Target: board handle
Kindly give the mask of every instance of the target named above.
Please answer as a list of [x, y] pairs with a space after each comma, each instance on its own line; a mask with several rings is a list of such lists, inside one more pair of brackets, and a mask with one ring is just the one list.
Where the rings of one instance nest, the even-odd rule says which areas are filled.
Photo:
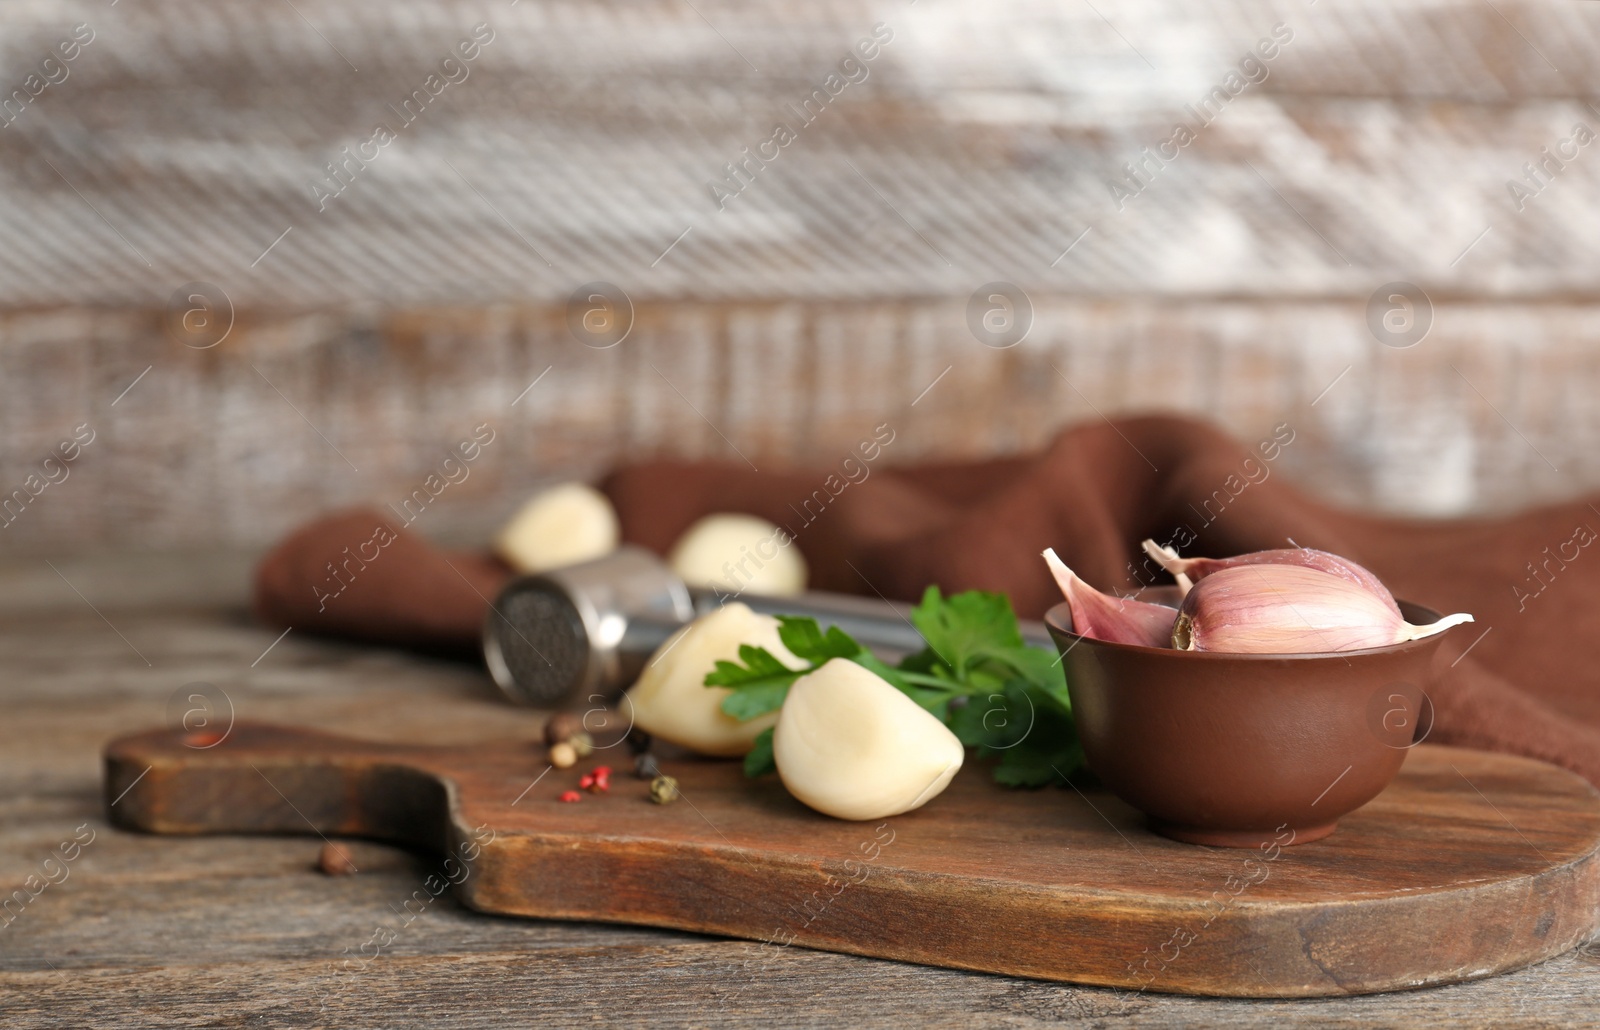
[[222, 735], [162, 728], [113, 740], [105, 750], [105, 796], [110, 822], [121, 829], [163, 834], [252, 833], [366, 837], [435, 850], [448, 845], [449, 783], [417, 759], [417, 749], [364, 741], [309, 730], [241, 722]]

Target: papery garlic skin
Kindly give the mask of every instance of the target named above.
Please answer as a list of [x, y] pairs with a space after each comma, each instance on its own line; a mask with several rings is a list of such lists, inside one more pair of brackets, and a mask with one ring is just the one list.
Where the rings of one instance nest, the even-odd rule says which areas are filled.
[[1062, 562], [1052, 548], [1042, 552], [1048, 567], [1070, 606], [1075, 634], [1103, 641], [1153, 647], [1169, 647], [1177, 612], [1171, 607], [1103, 594], [1087, 584]]
[[1184, 562], [1176, 550], [1159, 544], [1152, 539], [1146, 538], [1141, 545], [1145, 553], [1152, 558], [1166, 571], [1172, 574], [1179, 591], [1180, 599], [1187, 595], [1193, 584], [1193, 578], [1185, 571]]
[[1186, 596], [1191, 583], [1221, 570], [1246, 565], [1276, 564], [1300, 566], [1343, 578], [1370, 591], [1385, 602], [1396, 616], [1400, 616], [1399, 608], [1391, 592], [1374, 573], [1355, 562], [1332, 553], [1305, 547], [1263, 550], [1221, 559], [1199, 557], [1181, 558], [1176, 552], [1147, 539], [1142, 544], [1144, 551], [1177, 579]]
[[773, 738], [774, 758], [781, 780], [792, 795], [816, 811], [844, 820], [884, 819], [920, 807], [945, 789], [963, 762], [964, 750], [959, 740], [942, 722], [878, 675], [849, 660], [836, 658], [794, 683], [780, 713]]
[[1226, 653], [1297, 654], [1335, 652], [1385, 646], [1425, 637], [1473, 619], [1469, 614], [1452, 615], [1425, 626], [1414, 626], [1401, 619], [1398, 609], [1368, 588], [1342, 576], [1303, 566], [1267, 563], [1240, 565], [1211, 572], [1198, 580], [1183, 601], [1171, 634], [1173, 648]]
[[757, 736], [776, 722], [776, 712], [744, 722], [725, 714], [720, 707], [730, 690], [703, 685], [718, 660], [738, 661], [741, 644], [763, 647], [789, 668], [802, 669], [808, 664], [795, 656], [781, 643], [777, 618], [758, 614], [737, 601], [698, 618], [675, 633], [652, 656], [635, 685], [627, 692], [634, 726], [660, 738], [706, 755], [732, 758], [749, 752]]
[[575, 482], [558, 485], [541, 492], [521, 507], [496, 536], [493, 545], [494, 552], [518, 573], [532, 574], [600, 558], [616, 550], [620, 541], [620, 522], [609, 499], [591, 486]]
[[672, 548], [667, 562], [689, 586], [721, 590], [737, 594], [745, 591], [764, 596], [796, 596], [805, 590], [808, 574], [806, 562], [784, 529], [758, 516], [740, 514], [710, 514], [694, 522]]

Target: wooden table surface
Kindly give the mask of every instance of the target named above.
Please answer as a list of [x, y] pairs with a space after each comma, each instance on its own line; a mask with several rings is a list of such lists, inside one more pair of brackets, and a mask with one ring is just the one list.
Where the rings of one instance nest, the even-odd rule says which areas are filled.
[[[224, 691], [239, 717], [312, 725], [377, 739], [448, 742], [537, 731], [541, 714], [507, 708], [477, 669], [289, 635], [278, 643], [244, 613], [248, 559], [228, 554], [9, 561], [0, 574], [0, 888], [8, 895], [40, 872], [54, 880], [0, 928], [0, 1025], [12, 1028], [71, 1026], [340, 1027], [414, 1025], [469, 1027], [544, 1024], [983, 1025], [1277, 1026], [1285, 1020], [1343, 1026], [1592, 1026], [1600, 993], [1600, 949], [1592, 944], [1533, 968], [1471, 984], [1381, 996], [1315, 1001], [1241, 1001], [1133, 995], [637, 928], [496, 918], [465, 911], [444, 895], [414, 917], [401, 908], [432, 870], [430, 862], [390, 847], [358, 842], [350, 846], [359, 874], [335, 879], [314, 870], [320, 843], [314, 839], [160, 838], [120, 833], [106, 825], [100, 778], [100, 748], [113, 735], [166, 722], [169, 697], [200, 681]], [[393, 943], [355, 973], [335, 971], [382, 927], [394, 931]], [[51, 855], [92, 832], [93, 837], [64, 867]]]

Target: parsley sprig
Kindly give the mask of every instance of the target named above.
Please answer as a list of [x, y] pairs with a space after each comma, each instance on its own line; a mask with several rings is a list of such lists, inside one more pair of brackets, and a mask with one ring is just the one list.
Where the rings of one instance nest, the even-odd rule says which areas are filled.
[[[824, 632], [813, 618], [779, 615], [781, 641], [807, 668], [790, 669], [764, 648], [742, 645], [738, 662], [718, 661], [704, 684], [732, 691], [722, 702], [722, 711], [743, 722], [780, 709], [794, 681], [835, 658], [849, 659], [876, 673], [946, 724], [964, 745], [976, 748], [980, 757], [997, 759], [995, 781], [1008, 786], [1032, 787], [1061, 781], [1083, 762], [1059, 660], [1053, 652], [1025, 644], [1009, 600], [1003, 594], [969, 591], [944, 598], [938, 588], [930, 586], [910, 617], [927, 646], [891, 667], [835, 626]], [[771, 729], [761, 734], [745, 760], [745, 775], [757, 776], [774, 770]]]

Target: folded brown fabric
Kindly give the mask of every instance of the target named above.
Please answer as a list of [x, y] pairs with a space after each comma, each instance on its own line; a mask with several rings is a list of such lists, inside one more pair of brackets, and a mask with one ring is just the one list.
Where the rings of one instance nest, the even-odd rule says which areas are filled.
[[264, 557], [256, 570], [253, 607], [258, 618], [277, 628], [290, 626], [312, 633], [442, 652], [468, 652], [476, 648], [484, 616], [496, 593], [510, 576], [510, 570], [486, 554], [446, 552], [417, 535], [395, 527], [400, 520], [377, 509], [358, 509], [325, 516], [298, 529]]
[[[1036, 618], [1061, 598], [1038, 554], [1050, 545], [1089, 582], [1105, 590], [1133, 588], [1163, 578], [1143, 557], [1137, 543], [1148, 536], [1188, 554], [1219, 556], [1295, 544], [1339, 553], [1373, 569], [1399, 597], [1446, 611], [1471, 611], [1478, 621], [1450, 633], [1441, 650], [1432, 741], [1519, 753], [1562, 764], [1600, 785], [1600, 672], [1582, 655], [1581, 642], [1600, 633], [1600, 575], [1600, 556], [1586, 550], [1600, 535], [1600, 510], [1587, 498], [1493, 519], [1417, 520], [1352, 514], [1285, 484], [1274, 466], [1296, 432], [1286, 425], [1244, 444], [1201, 422], [1148, 416], [1084, 425], [1066, 431], [1038, 455], [973, 463], [887, 468], [856, 458], [838, 468], [757, 472], [742, 464], [655, 461], [621, 468], [602, 485], [618, 509], [625, 539], [664, 554], [692, 521], [710, 512], [747, 512], [786, 526], [811, 567], [813, 588], [910, 600], [931, 583], [950, 591], [974, 588], [1007, 592], [1020, 614]], [[402, 531], [386, 546], [373, 541], [383, 514], [343, 514], [306, 526], [267, 556], [257, 575], [256, 608], [266, 622], [372, 641], [472, 647], [488, 601], [509, 573], [486, 557], [444, 553]]]

